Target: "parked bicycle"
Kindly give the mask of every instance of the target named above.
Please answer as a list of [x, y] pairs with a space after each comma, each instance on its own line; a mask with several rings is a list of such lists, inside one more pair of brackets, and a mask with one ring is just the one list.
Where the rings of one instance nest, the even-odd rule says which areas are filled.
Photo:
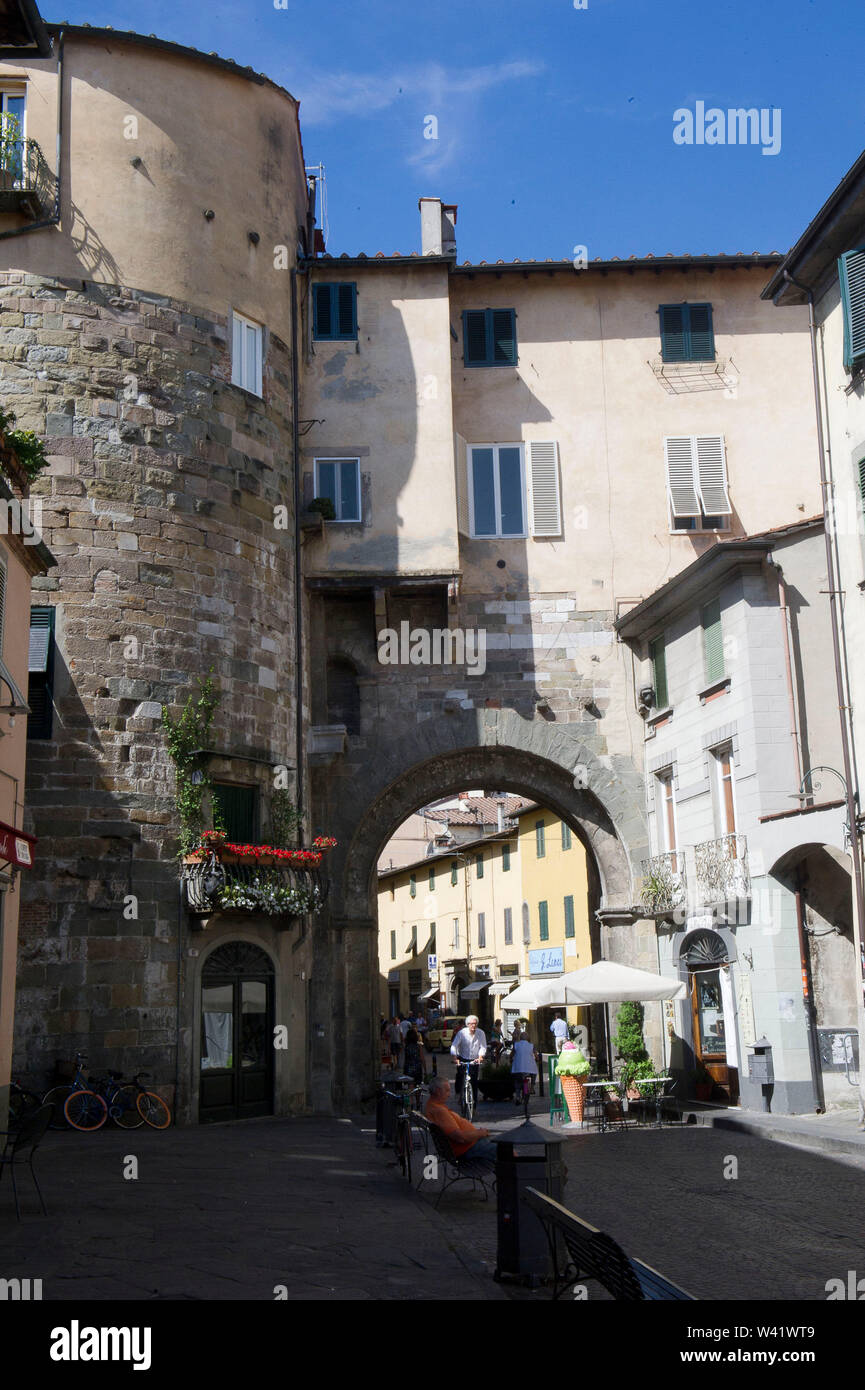
[[389, 1091], [385, 1092], [391, 1099], [399, 1104], [401, 1108], [396, 1118], [394, 1140], [394, 1148], [403, 1174], [411, 1184], [412, 1178], [411, 1164], [414, 1147], [414, 1136], [412, 1124], [412, 1110], [419, 1107], [423, 1086], [416, 1086], [412, 1089], [399, 1092]]
[[150, 1077], [150, 1073], [139, 1073], [129, 1082], [123, 1081], [122, 1073], [109, 1072], [108, 1076], [93, 1083], [92, 1088], [80, 1088], [69, 1095], [64, 1105], [64, 1114], [69, 1125], [75, 1129], [87, 1132], [102, 1128], [109, 1116], [121, 1128], [136, 1128], [145, 1123], [152, 1128], [165, 1129], [171, 1125], [171, 1112], [166, 1103], [154, 1092], [146, 1090], [142, 1082]]
[[58, 1085], [48, 1090], [42, 1098], [42, 1105], [52, 1105], [53, 1113], [50, 1128], [57, 1130], [65, 1130], [68, 1126], [64, 1112], [65, 1102], [74, 1091], [88, 1088], [88, 1083], [86, 1075], [86, 1054], [78, 1052], [75, 1058], [75, 1071], [71, 1082]]
[[42, 1106], [43, 1102], [38, 1095], [24, 1087], [18, 1082], [13, 1079], [10, 1083], [9, 1104], [9, 1124], [13, 1129], [28, 1115]]

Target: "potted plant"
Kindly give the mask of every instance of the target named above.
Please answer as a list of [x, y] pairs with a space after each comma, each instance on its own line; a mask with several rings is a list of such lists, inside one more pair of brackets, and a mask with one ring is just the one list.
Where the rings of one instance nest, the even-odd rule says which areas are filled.
[[710, 1074], [702, 1063], [698, 1063], [693, 1074], [695, 1099], [702, 1102], [707, 1102], [711, 1100], [714, 1084]]
[[562, 1091], [572, 1119], [582, 1121], [585, 1102], [585, 1087], [583, 1082], [590, 1070], [590, 1065], [581, 1050], [573, 1042], [565, 1042], [559, 1055], [555, 1070], [561, 1081]]
[[497, 1065], [487, 1062], [481, 1068], [478, 1081], [479, 1089], [487, 1101], [500, 1101], [509, 1099], [513, 1091], [513, 1082], [511, 1070], [507, 1064]]
[[621, 1004], [617, 1018], [617, 1030], [612, 1039], [617, 1054], [623, 1063], [621, 1078], [622, 1094], [634, 1099], [638, 1097], [638, 1090], [632, 1085], [636, 1069], [649, 1060], [642, 1029], [644, 1013], [642, 1003], [628, 1001]]

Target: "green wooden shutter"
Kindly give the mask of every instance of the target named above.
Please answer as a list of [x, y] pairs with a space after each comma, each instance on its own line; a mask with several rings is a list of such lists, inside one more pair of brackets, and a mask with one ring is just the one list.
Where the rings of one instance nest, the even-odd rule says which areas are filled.
[[390, 951], [392, 960], [396, 959], [396, 932], [391, 930], [390, 937]]
[[451, 861], [451, 885], [456, 887], [458, 880], [458, 861]]
[[712, 309], [710, 304], [694, 304], [687, 306], [689, 326], [689, 355], [688, 360], [696, 362], [705, 361], [715, 361], [715, 348], [712, 317]]
[[566, 824], [562, 822], [562, 850], [565, 851], [570, 850], [572, 843], [572, 833], [570, 827]]
[[509, 945], [513, 943], [513, 933], [512, 908], [504, 908], [504, 944]]
[[669, 702], [666, 669], [665, 646], [665, 637], [661, 635], [650, 643], [649, 651], [653, 669], [653, 681], [655, 692], [656, 708], [661, 709], [666, 708]]
[[483, 879], [484, 875], [484, 863], [483, 856], [480, 854], [476, 856], [476, 875], [477, 879]]
[[851, 370], [865, 359], [865, 248], [845, 252], [839, 259], [838, 265], [844, 320], [844, 366]]
[[429, 887], [430, 891], [435, 889], [435, 870], [434, 866], [431, 866], [428, 871]]
[[213, 784], [213, 798], [219, 809], [230, 842], [244, 844], [254, 842], [256, 834], [256, 788], [227, 784]]
[[565, 938], [575, 938], [574, 899], [572, 895], [567, 895], [564, 900]]
[[340, 338], [356, 338], [356, 286], [353, 282], [348, 284], [340, 284], [335, 287], [337, 292], [337, 333]]
[[687, 360], [685, 317], [682, 306], [661, 305], [659, 309], [662, 353], [662, 360], [666, 363], [681, 362]]
[[543, 820], [535, 822], [536, 840], [536, 854], [537, 858], [545, 857], [545, 830]]
[[416, 895], [416, 878], [415, 874], [410, 874], [409, 887], [410, 895], [413, 899]]
[[502, 871], [506, 872], [510, 871], [511, 850], [510, 845], [504, 844], [502, 848]]
[[720, 601], [716, 599], [702, 609], [702, 620], [704, 635], [705, 665], [706, 681], [711, 683], [722, 678], [724, 674], [724, 662], [723, 639], [720, 608]]
[[430, 933], [429, 940], [429, 954], [436, 954], [436, 923], [431, 921], [429, 928]]
[[546, 901], [541, 901], [538, 906], [539, 924], [539, 940], [544, 941], [549, 939], [548, 905]]
[[314, 337], [321, 338], [327, 338], [332, 335], [333, 327], [331, 284], [316, 284], [313, 288], [313, 327]]
[[31, 609], [30, 617], [28, 702], [31, 712], [28, 718], [27, 729], [27, 739], [48, 739], [52, 738], [53, 712], [52, 682], [54, 655], [54, 627], [55, 611], [53, 607], [36, 606]]
[[516, 365], [517, 359], [515, 311], [511, 309], [494, 309], [489, 311], [491, 319], [492, 347], [491, 359], [494, 363]]
[[478, 913], [478, 949], [486, 949], [485, 913]]
[[463, 315], [464, 365], [485, 365], [487, 361], [486, 320], [486, 313], [482, 310], [464, 310]]

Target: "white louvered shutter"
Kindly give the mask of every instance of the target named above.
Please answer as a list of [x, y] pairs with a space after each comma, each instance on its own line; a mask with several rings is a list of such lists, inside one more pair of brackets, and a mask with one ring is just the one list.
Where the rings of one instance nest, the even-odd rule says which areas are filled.
[[674, 517], [699, 517], [701, 509], [697, 492], [696, 475], [696, 463], [693, 437], [664, 437], [666, 462], [667, 486], [671, 509]]
[[232, 383], [239, 386], [243, 385], [243, 320], [236, 314], [232, 314]]
[[454, 452], [458, 531], [465, 536], [470, 536], [468, 493], [467, 445], [464, 438], [457, 433], [455, 437], [455, 452]]
[[530, 526], [531, 534], [536, 537], [558, 537], [562, 532], [561, 504], [557, 442], [533, 442], [527, 444], [528, 458], [527, 478]]
[[695, 438], [699, 489], [703, 512], [706, 516], [731, 515], [732, 511], [728, 493], [724, 440], [723, 436], [704, 436]]

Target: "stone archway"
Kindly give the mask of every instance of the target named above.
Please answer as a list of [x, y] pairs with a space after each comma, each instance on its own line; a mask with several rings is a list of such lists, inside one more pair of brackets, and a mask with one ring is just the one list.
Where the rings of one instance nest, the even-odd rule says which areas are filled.
[[597, 879], [599, 917], [606, 929], [605, 953], [627, 960], [634, 918], [634, 879], [647, 849], [642, 780], [629, 759], [608, 757], [599, 752], [597, 739], [582, 737], [573, 726], [522, 718], [514, 712], [484, 709], [441, 715], [386, 745], [381, 742], [362, 759], [315, 770], [313, 792], [317, 818], [330, 827], [340, 843], [330, 863], [332, 874], [328, 918], [316, 926], [314, 966], [310, 1089], [314, 1109], [342, 1109], [371, 1098], [374, 1077], [377, 961], [376, 865], [383, 846], [398, 825], [422, 805], [472, 786], [498, 787], [535, 799], [569, 823], [584, 845]]

